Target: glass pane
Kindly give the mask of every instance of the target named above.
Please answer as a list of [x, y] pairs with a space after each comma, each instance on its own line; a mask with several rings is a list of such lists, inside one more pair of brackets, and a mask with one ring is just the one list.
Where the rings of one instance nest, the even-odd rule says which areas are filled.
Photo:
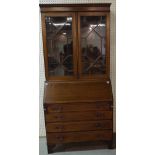
[[80, 20], [81, 32], [81, 43], [82, 61], [82, 74], [87, 74], [85, 75], [94, 74], [98, 74], [100, 75], [105, 73], [105, 68], [106, 70], [105, 64], [106, 66], [105, 57], [105, 42], [106, 38], [105, 34], [106, 30], [106, 18], [103, 16], [81, 16]]
[[73, 47], [72, 28], [72, 17], [52, 17], [48, 16], [45, 18], [46, 28], [46, 38], [47, 42], [48, 60], [48, 72], [50, 76], [56, 76], [73, 75]]

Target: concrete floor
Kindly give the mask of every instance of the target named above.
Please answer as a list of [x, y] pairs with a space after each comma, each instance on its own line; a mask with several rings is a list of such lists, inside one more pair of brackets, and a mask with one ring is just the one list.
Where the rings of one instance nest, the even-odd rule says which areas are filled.
[[[82, 151], [78, 151], [62, 152], [53, 153], [50, 155], [116, 155], [116, 150], [114, 149], [111, 150], [107, 149], [97, 149], [99, 150], [94, 150]], [[39, 155], [48, 155], [47, 150], [46, 142], [46, 138], [45, 137], [41, 137], [40, 139], [39, 137]]]

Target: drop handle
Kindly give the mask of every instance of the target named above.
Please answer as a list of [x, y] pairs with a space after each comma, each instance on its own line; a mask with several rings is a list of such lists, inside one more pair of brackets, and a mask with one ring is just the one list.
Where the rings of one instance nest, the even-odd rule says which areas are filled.
[[101, 102], [96, 102], [96, 108], [102, 108], [102, 106]]
[[95, 115], [97, 116], [95, 117], [103, 117], [105, 115], [102, 113], [97, 112]]
[[64, 116], [62, 115], [58, 116], [55, 116], [55, 120], [56, 119], [64, 120]]
[[56, 137], [59, 141], [63, 141], [64, 139], [64, 137], [62, 136], [58, 136]]
[[59, 112], [63, 110], [63, 107], [61, 106], [53, 106], [53, 110], [58, 111], [59, 111]]
[[61, 107], [60, 105], [58, 108], [58, 111], [62, 111], [63, 109], [62, 105]]
[[95, 136], [99, 139], [103, 139], [105, 136], [102, 134], [98, 134]]
[[60, 130], [64, 129], [64, 126], [62, 125], [60, 126], [56, 126], [56, 129], [60, 129]]
[[62, 115], [58, 118], [63, 119], [64, 119], [64, 116]]
[[98, 128], [103, 127], [103, 124], [99, 123], [97, 123], [94, 125]]

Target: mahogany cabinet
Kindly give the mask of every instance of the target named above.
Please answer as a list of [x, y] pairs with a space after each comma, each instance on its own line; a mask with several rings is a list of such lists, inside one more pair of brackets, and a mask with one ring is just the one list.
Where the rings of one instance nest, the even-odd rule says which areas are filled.
[[110, 147], [112, 145], [113, 131], [113, 103], [112, 88], [110, 78], [110, 7], [110, 3], [104, 3], [102, 4], [40, 4], [40, 7], [42, 22], [43, 48], [44, 52], [45, 76], [46, 78], [44, 90], [44, 109], [48, 152], [54, 152], [56, 146], [62, 144], [66, 144], [81, 142], [102, 141]]

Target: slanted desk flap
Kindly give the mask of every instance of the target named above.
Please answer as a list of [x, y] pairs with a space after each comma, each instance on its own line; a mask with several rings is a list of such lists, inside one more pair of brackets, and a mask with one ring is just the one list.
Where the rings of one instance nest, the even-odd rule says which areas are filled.
[[51, 82], [45, 83], [45, 84], [44, 103], [60, 103], [79, 102], [85, 102], [102, 101], [112, 101], [112, 94], [111, 83], [109, 82], [93, 82], [85, 81], [81, 82], [75, 81], [71, 81], [73, 82]]

